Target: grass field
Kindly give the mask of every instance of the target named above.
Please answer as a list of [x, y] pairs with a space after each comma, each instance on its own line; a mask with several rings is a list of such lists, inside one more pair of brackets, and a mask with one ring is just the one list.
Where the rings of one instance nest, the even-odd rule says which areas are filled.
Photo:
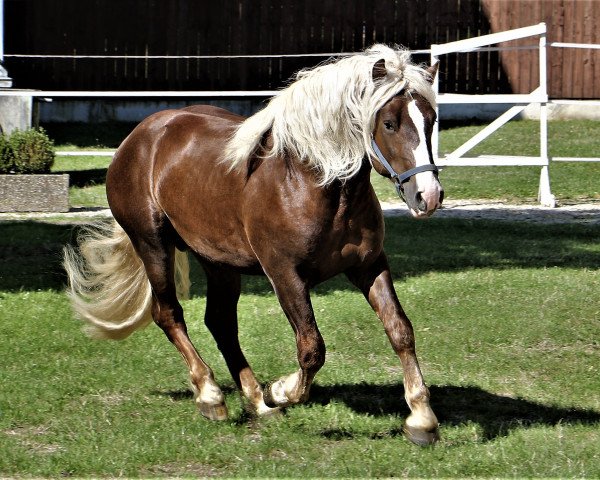
[[[422, 449], [408, 443], [399, 432], [406, 413], [399, 365], [378, 322], [360, 294], [341, 278], [320, 286], [313, 296], [315, 312], [328, 347], [327, 363], [318, 376], [309, 403], [289, 409], [283, 417], [258, 422], [245, 415], [226, 368], [202, 322], [204, 280], [196, 268], [193, 272], [195, 296], [184, 304], [192, 337], [224, 387], [232, 419], [223, 423], [206, 422], [195, 410], [182, 360], [157, 327], [152, 326], [121, 343], [92, 341], [83, 336], [62, 292], [64, 278], [59, 265], [60, 247], [73, 237], [73, 226], [32, 221], [2, 223], [0, 241], [0, 385], [0, 476], [234, 476], [285, 477], [449, 476], [600, 477], [600, 321], [600, 227], [536, 225], [433, 219], [422, 223], [400, 217], [387, 219], [387, 246], [399, 296], [414, 323], [422, 366], [432, 393], [432, 404], [441, 422], [442, 441], [433, 448]], [[241, 342], [262, 382], [295, 370], [294, 337], [264, 279], [249, 277], [240, 304]]]
[[[158, 328], [153, 325], [122, 342], [92, 341], [82, 334], [63, 293], [65, 278], [60, 267], [61, 246], [73, 240], [78, 227], [60, 221], [0, 221], [0, 471], [0, 477], [410, 477], [600, 477], [600, 225], [552, 225], [435, 218], [423, 222], [396, 216], [386, 219], [386, 246], [399, 296], [415, 327], [419, 358], [432, 395], [432, 406], [441, 423], [441, 441], [432, 448], [416, 448], [401, 435], [401, 424], [409, 412], [403, 399], [402, 372], [380, 324], [362, 297], [341, 277], [316, 288], [312, 301], [327, 348], [327, 362], [317, 377], [308, 403], [288, 409], [281, 417], [257, 421], [246, 414], [222, 358], [203, 324], [205, 281], [197, 266], [192, 265], [193, 297], [183, 304], [192, 338], [222, 384], [232, 418], [216, 424], [203, 419], [195, 410], [183, 362]], [[239, 310], [241, 343], [260, 380], [266, 382], [296, 369], [294, 336], [266, 280], [247, 276]], [[487, 198], [510, 198], [509, 192], [521, 190], [517, 177], [478, 169], [479, 182], [459, 169], [446, 169], [443, 180], [450, 199], [454, 190], [480, 198], [483, 185], [502, 185]], [[101, 205], [106, 158], [78, 160], [71, 191], [90, 206]], [[572, 180], [572, 198], [597, 198], [598, 184], [587, 177], [596, 175], [595, 164], [586, 164]], [[73, 160], [58, 159], [55, 169], [75, 172]], [[590, 131], [582, 141], [592, 149], [598, 140]], [[530, 183], [537, 189], [535, 174]]]

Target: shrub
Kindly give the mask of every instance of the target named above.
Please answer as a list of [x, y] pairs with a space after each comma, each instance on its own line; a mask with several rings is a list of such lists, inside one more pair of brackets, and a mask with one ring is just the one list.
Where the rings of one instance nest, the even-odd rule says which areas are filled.
[[0, 133], [0, 174], [10, 173], [13, 167], [13, 153], [7, 137], [4, 134]]
[[53, 143], [48, 137], [43, 129], [30, 129], [23, 131], [15, 131], [6, 139], [5, 135], [0, 142], [0, 172], [5, 173], [30, 174], [33, 173], [49, 173], [54, 161], [55, 156]]

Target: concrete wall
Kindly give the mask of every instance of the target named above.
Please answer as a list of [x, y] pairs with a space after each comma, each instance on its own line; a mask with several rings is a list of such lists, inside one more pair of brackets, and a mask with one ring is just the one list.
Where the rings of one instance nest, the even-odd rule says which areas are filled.
[[0, 212], [69, 212], [69, 174], [37, 174], [35, 175], [0, 175]]
[[25, 130], [31, 127], [32, 123], [32, 112], [33, 104], [32, 97], [25, 94], [22, 96], [2, 96], [0, 91], [0, 132], [9, 133], [16, 129]]

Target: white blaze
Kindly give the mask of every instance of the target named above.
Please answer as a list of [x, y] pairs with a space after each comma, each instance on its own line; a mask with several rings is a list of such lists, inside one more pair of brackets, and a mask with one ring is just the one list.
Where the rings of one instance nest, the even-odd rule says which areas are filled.
[[[429, 164], [430, 162], [425, 133], [425, 120], [414, 99], [408, 105], [408, 113], [417, 131], [419, 140], [417, 146], [412, 150], [415, 161], [415, 166], [420, 166]], [[417, 190], [423, 190], [427, 184], [428, 185], [435, 180], [433, 172], [420, 172], [415, 177], [417, 184]]]

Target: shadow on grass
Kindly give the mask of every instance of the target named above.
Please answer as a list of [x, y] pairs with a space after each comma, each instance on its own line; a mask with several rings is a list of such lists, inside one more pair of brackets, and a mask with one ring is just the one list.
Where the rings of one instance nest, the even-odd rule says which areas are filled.
[[[525, 222], [496, 222], [492, 221], [444, 218], [416, 221], [409, 218], [391, 217], [386, 220], [386, 250], [394, 277], [401, 279], [433, 272], [451, 272], [477, 268], [507, 269], [514, 268], [548, 268], [555, 267], [600, 269], [599, 225], [555, 224], [529, 224]], [[63, 245], [74, 240], [78, 227], [64, 223], [33, 221], [0, 221], [0, 291], [9, 291], [63, 288], [65, 279], [61, 269], [61, 253]], [[264, 277], [244, 277], [243, 293], [272, 294], [272, 288]], [[206, 290], [204, 274], [196, 262], [191, 260], [192, 295], [203, 296]], [[339, 276], [315, 288], [316, 292], [323, 294], [337, 290], [355, 289], [343, 276]]]
[[[485, 442], [508, 435], [511, 430], [530, 426], [582, 425], [600, 424], [600, 412], [574, 408], [565, 408], [545, 405], [521, 398], [512, 398], [488, 392], [476, 386], [444, 386], [430, 386], [432, 407], [441, 424], [460, 427], [472, 423], [480, 426]], [[382, 416], [397, 415], [405, 418], [410, 412], [404, 400], [404, 389], [402, 385], [347, 384], [326, 386], [316, 384], [311, 387], [311, 394], [307, 404], [327, 405], [333, 402], [341, 402], [358, 414], [373, 416]], [[355, 432], [351, 429], [330, 429], [321, 430], [321, 435], [329, 439], [338, 440], [365, 436], [364, 431]], [[153, 391], [153, 395], [167, 397], [175, 401], [193, 401], [193, 394], [190, 390], [166, 391]], [[400, 426], [387, 432], [375, 432], [368, 436], [373, 439], [403, 435], [401, 426]], [[230, 394], [236, 391], [232, 386], [223, 386], [224, 394]], [[252, 416], [243, 414], [240, 422], [253, 422]]]
[[42, 125], [52, 140], [58, 145], [67, 144], [71, 144], [80, 147], [97, 147], [116, 148], [133, 129], [137, 124], [137, 122], [108, 122], [95, 124], [90, 129], [90, 124], [81, 122], [63, 122], [59, 123], [46, 123]]
[[[545, 405], [521, 398], [512, 398], [488, 392], [476, 386], [430, 386], [431, 405], [442, 425], [460, 426], [473, 422], [481, 427], [484, 439], [489, 441], [506, 435], [513, 429], [537, 425], [554, 426], [560, 424], [593, 424], [600, 423], [600, 412], [573, 408], [564, 408]], [[357, 413], [375, 416], [396, 414], [405, 417], [410, 413], [404, 399], [404, 389], [402, 385], [383, 385], [359, 384], [355, 385], [313, 386], [309, 402], [324, 405], [334, 401], [342, 402]], [[327, 431], [322, 434], [331, 438], [337, 435], [347, 436], [348, 432]], [[399, 430], [393, 433], [402, 434]]]
[[34, 221], [19, 221], [17, 222], [0, 222], [0, 277], [0, 291], [13, 292], [22, 290], [31, 291], [46, 289], [55, 290], [63, 290], [67, 277], [61, 267], [63, 246], [73, 240], [73, 225], [66, 225], [45, 223]]
[[82, 188], [88, 186], [103, 185], [106, 181], [107, 168], [97, 168], [99, 169], [79, 170], [60, 171], [54, 172], [58, 174], [67, 173], [69, 174], [69, 186]]

